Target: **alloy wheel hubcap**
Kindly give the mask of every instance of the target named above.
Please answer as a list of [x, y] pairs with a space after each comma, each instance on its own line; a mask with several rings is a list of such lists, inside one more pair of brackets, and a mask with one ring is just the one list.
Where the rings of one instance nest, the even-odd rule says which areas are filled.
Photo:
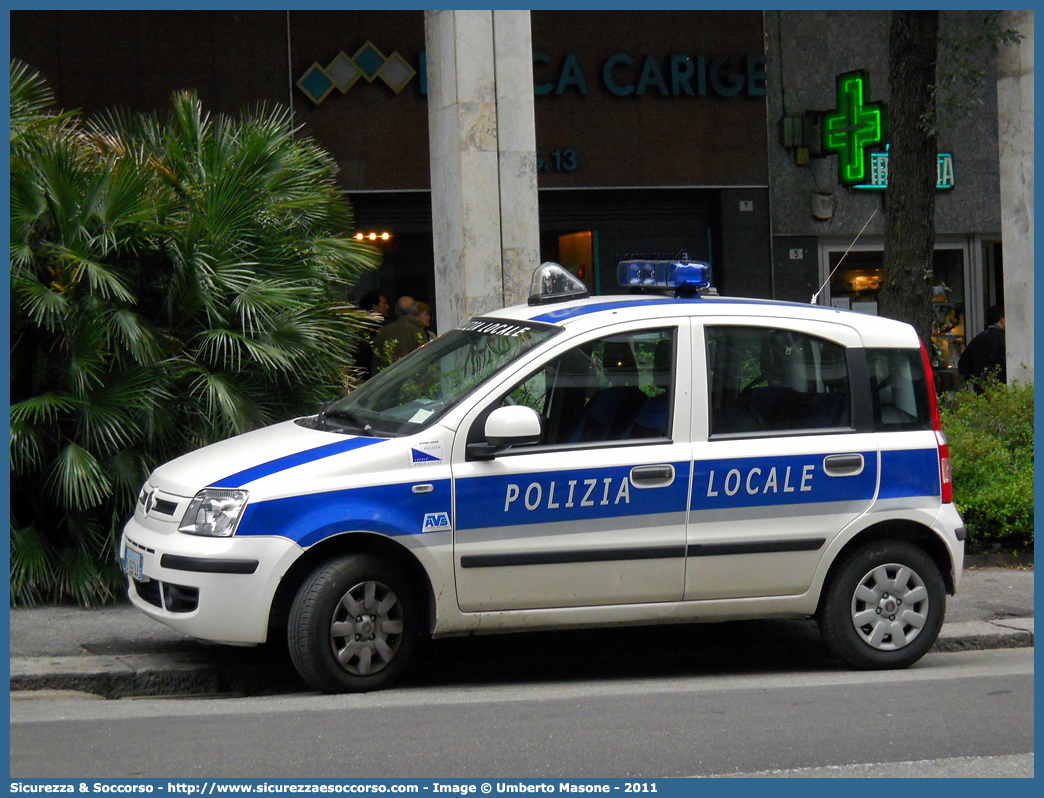
[[355, 585], [345, 593], [335, 609], [330, 628], [330, 639], [333, 652], [340, 665], [352, 675], [367, 676], [378, 672], [390, 664], [400, 645], [404, 628], [402, 605], [395, 593], [387, 586], [377, 581], [367, 581]]
[[852, 599], [851, 616], [854, 627], [863, 641], [880, 652], [898, 650], [910, 644], [918, 636], [928, 620], [929, 602], [927, 589], [921, 577], [910, 567], [895, 562], [875, 567], [861, 579]]

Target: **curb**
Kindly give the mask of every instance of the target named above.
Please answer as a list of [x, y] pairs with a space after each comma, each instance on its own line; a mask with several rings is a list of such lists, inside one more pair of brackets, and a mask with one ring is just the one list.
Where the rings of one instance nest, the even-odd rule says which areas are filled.
[[1034, 559], [1033, 552], [1023, 553], [988, 552], [971, 554], [966, 552], [963, 563], [964, 568], [1017, 568], [1031, 570], [1034, 566]]
[[34, 657], [12, 657], [10, 663], [10, 688], [12, 692], [25, 691], [58, 690], [84, 692], [111, 698], [187, 695], [210, 695], [224, 691], [224, 677], [221, 669], [211, 664], [163, 655], [135, 655], [130, 656]]
[[1010, 648], [1034, 647], [1034, 618], [1010, 618], [990, 621], [978, 621], [944, 624], [938, 638], [931, 651], [939, 653]]
[[[10, 661], [10, 692], [49, 691], [75, 691], [111, 699], [135, 697], [185, 696], [209, 696], [232, 693], [255, 694], [270, 682], [271, 669], [237, 662], [221, 666], [186, 655], [141, 655], [103, 656], [86, 655], [58, 657], [12, 657]], [[1034, 619], [1030, 617], [945, 624], [931, 652], [937, 653], [1030, 647], [1034, 646]]]

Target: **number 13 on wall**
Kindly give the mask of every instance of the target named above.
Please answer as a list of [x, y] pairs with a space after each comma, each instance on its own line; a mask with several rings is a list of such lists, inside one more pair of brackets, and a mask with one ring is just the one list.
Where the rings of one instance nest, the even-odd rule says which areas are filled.
[[545, 159], [539, 150], [537, 152], [537, 172], [559, 171], [572, 172], [578, 167], [578, 160], [576, 151], [571, 148], [565, 148], [563, 149], [556, 149], [550, 153], [549, 157]]

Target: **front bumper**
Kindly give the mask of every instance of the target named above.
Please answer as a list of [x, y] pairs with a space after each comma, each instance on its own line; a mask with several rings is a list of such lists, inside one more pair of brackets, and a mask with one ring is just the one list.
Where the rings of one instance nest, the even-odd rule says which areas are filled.
[[124, 527], [119, 554], [121, 563], [126, 563], [128, 551], [140, 566], [141, 580], [128, 577], [128, 596], [133, 605], [152, 618], [193, 637], [219, 642], [242, 644], [264, 643], [267, 639], [269, 612], [275, 592], [283, 575], [303, 551], [298, 545], [281, 537], [207, 538], [177, 532], [175, 523], [159, 523], [149, 518], [142, 518], [140, 511]]

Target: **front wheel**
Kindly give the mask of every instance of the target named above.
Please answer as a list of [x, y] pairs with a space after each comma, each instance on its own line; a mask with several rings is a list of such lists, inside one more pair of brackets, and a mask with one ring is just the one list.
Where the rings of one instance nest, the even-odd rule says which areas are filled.
[[945, 613], [945, 586], [937, 565], [919, 548], [903, 541], [887, 540], [868, 544], [848, 556], [829, 585], [818, 621], [823, 638], [829, 650], [851, 667], [864, 670], [904, 668], [919, 660], [933, 645], [940, 631]]
[[401, 675], [415, 646], [418, 627], [417, 608], [411, 583], [381, 560], [365, 555], [351, 555], [330, 561], [315, 571], [300, 588], [291, 608], [287, 630], [288, 645], [294, 665], [301, 677], [314, 688], [329, 693], [373, 691], [386, 687]]

